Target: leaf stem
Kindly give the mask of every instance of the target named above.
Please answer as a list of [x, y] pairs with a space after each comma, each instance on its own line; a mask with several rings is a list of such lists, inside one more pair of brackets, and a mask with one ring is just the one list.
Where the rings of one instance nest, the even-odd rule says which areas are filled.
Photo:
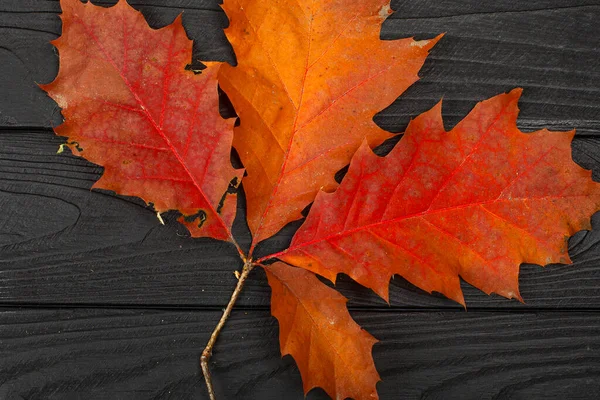
[[209, 340], [201, 356], [201, 366], [207, 387], [210, 400], [216, 400], [209, 368], [208, 363], [212, 354], [212, 350], [219, 335], [231, 313], [232, 310], [241, 292], [247, 278], [255, 265], [250, 260], [246, 260], [241, 273], [238, 279], [238, 282], [233, 292], [229, 302], [223, 313], [221, 318], [213, 331]]
[[[230, 236], [231, 242], [235, 247], [240, 257], [245, 264], [246, 262], [247, 264], [248, 260], [245, 254], [240, 246], [231, 233], [230, 232]], [[250, 257], [249, 255], [248, 258]]]
[[287, 249], [270, 255], [269, 255], [262, 257], [254, 261], [255, 264], [258, 265], [264, 262], [265, 261], [277, 258], [278, 257], [285, 254], [290, 251], [290, 248]]

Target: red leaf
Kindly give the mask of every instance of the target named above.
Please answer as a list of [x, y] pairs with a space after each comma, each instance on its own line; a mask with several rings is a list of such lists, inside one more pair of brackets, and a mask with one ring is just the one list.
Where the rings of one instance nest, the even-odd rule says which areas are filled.
[[170, 25], [158, 30], [150, 29], [141, 14], [122, 1], [109, 9], [76, 0], [61, 0], [63, 28], [63, 35], [53, 42], [60, 54], [60, 71], [55, 81], [42, 87], [62, 107], [65, 123], [54, 130], [58, 135], [67, 136], [73, 152], [105, 168], [103, 176], [93, 187], [113, 190], [121, 195], [139, 196], [160, 212], [176, 209], [184, 215], [181, 220], [194, 236], [207, 236], [226, 240], [231, 239], [230, 228], [235, 215], [236, 199], [231, 194], [219, 205], [233, 178], [241, 179], [241, 171], [235, 171], [229, 162], [233, 121], [221, 119], [218, 112], [217, 74], [220, 64], [211, 64], [198, 76], [184, 69], [191, 60], [192, 41], [188, 39], [179, 17]]
[[273, 315], [278, 319], [280, 327], [280, 343], [282, 355], [292, 355], [301, 372], [305, 394], [315, 387], [322, 387], [333, 399], [344, 399], [350, 397], [357, 399], [377, 399], [376, 384], [380, 379], [375, 367], [371, 353], [373, 344], [378, 341], [355, 323], [346, 309], [346, 299], [335, 290], [323, 284], [311, 272], [278, 262], [265, 267], [269, 283], [272, 289], [271, 307]]
[[210, 65], [198, 76], [184, 69], [191, 60], [192, 43], [187, 37], [179, 18], [166, 27], [155, 31], [123, 0], [110, 9], [74, 0], [62, 0], [63, 35], [54, 42], [60, 53], [61, 67], [56, 81], [43, 87], [62, 108], [66, 121], [55, 133], [68, 137], [73, 152], [105, 167], [104, 176], [93, 186], [143, 198], [161, 212], [176, 208], [193, 235], [233, 241], [231, 227], [235, 214], [235, 195], [226, 194], [231, 181], [242, 177], [229, 163], [234, 123], [218, 116], [217, 73], [240, 116], [241, 125], [236, 130], [235, 145], [249, 173], [246, 182], [249, 225], [254, 236], [251, 248], [297, 218], [319, 190], [335, 190], [334, 173], [352, 159], [346, 178], [334, 194], [320, 193], [288, 250], [250, 262], [237, 246], [246, 267], [231, 305], [253, 264], [275, 257], [306, 269], [295, 268], [279, 262], [265, 267], [272, 290], [272, 312], [280, 322], [281, 354], [291, 354], [299, 366], [306, 392], [318, 385], [334, 398], [377, 398], [376, 385], [379, 379], [371, 353], [375, 339], [356, 324], [346, 309], [346, 299], [317, 279], [309, 270], [333, 280], [342, 271], [387, 299], [389, 279], [396, 272], [427, 292], [438, 291], [464, 305], [458, 276], [487, 292], [520, 299], [518, 288], [519, 265], [524, 262], [539, 263], [568, 262], [567, 236], [589, 227], [589, 215], [600, 207], [600, 186], [591, 180], [591, 174], [572, 162], [570, 144], [574, 133], [540, 131], [525, 135], [516, 128], [520, 89], [482, 102], [455, 128], [446, 133], [441, 117], [441, 104], [412, 121], [403, 139], [385, 159], [375, 156], [370, 149], [391, 135], [375, 125], [371, 118], [413, 83], [434, 41], [379, 40], [380, 25], [390, 12], [388, 0], [338, 0], [311, 3], [226, 0], [224, 7], [232, 23], [227, 33], [238, 55], [238, 67]]
[[338, 187], [333, 175], [348, 163], [365, 138], [374, 147], [392, 135], [373, 123], [373, 116], [390, 104], [419, 78], [417, 74], [430, 50], [439, 39], [416, 41], [411, 38], [391, 41], [380, 39], [381, 24], [391, 13], [388, 0], [343, 0], [310, 2], [249, 0], [224, 0], [223, 8], [231, 21], [226, 33], [236, 53], [238, 66], [224, 65], [218, 78], [222, 88], [227, 93], [240, 117], [240, 126], [235, 129], [234, 145], [249, 175], [244, 178], [248, 212], [248, 223], [253, 235], [253, 245], [273, 235], [289, 222], [302, 218], [301, 211], [312, 202], [320, 189], [330, 191]]
[[320, 193], [304, 224], [295, 236], [289, 249], [278, 255], [280, 259], [323, 275], [333, 281], [342, 271], [387, 299], [389, 278], [394, 274], [400, 274], [415, 285], [429, 292], [438, 291], [464, 305], [458, 276], [487, 293], [495, 292], [509, 298], [520, 298], [518, 287], [519, 264], [524, 263], [570, 263], [567, 248], [567, 238], [579, 230], [590, 228], [589, 216], [600, 207], [600, 186], [591, 180], [591, 173], [572, 162], [570, 145], [574, 132], [551, 132], [544, 130], [526, 134], [516, 129], [517, 103], [522, 90], [518, 89], [478, 104], [472, 112], [450, 132], [445, 132], [441, 117], [441, 104], [411, 122], [404, 137], [386, 158], [375, 156], [365, 142], [353, 159], [349, 171], [339, 189], [333, 194]]

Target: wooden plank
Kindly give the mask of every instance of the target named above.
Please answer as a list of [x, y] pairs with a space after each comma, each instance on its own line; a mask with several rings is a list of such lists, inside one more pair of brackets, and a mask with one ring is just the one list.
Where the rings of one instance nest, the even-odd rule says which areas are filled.
[[[167, 225], [161, 226], [154, 213], [137, 199], [120, 197], [104, 191], [90, 191], [91, 184], [100, 177], [102, 169], [80, 158], [68, 154], [56, 155], [61, 139], [49, 131], [15, 130], [0, 133], [0, 209], [2, 213], [0, 231], [0, 303], [53, 304], [130, 304], [196, 306], [224, 306], [235, 284], [233, 271], [240, 268], [240, 261], [230, 245], [209, 239], [191, 239], [184, 228], [178, 224], [174, 212], [165, 216]], [[555, 265], [542, 269], [537, 266], [523, 266], [521, 278], [522, 294], [530, 308], [600, 308], [600, 231], [577, 235], [571, 242], [571, 254], [576, 262], [573, 266]], [[391, 283], [391, 303], [393, 307], [460, 307], [449, 300], [424, 293], [397, 276]], [[573, 157], [585, 167], [600, 173], [600, 138], [576, 138], [573, 144]], [[352, 307], [374, 306], [388, 308], [386, 304], [369, 290], [360, 287], [347, 278], [340, 278], [338, 286], [352, 301]], [[240, 305], [268, 307], [270, 292], [262, 271], [258, 271], [246, 287]], [[524, 308], [520, 303], [495, 296], [489, 297], [465, 284], [466, 304], [475, 309], [482, 307]], [[266, 255], [283, 249], [291, 239], [296, 223], [263, 245], [260, 251]], [[249, 234], [243, 221], [244, 205], [241, 201], [234, 232], [244, 247], [249, 245]], [[599, 213], [593, 221], [599, 227]]]
[[[216, 241], [190, 239], [173, 214], [166, 215], [167, 226], [160, 226], [153, 212], [137, 200], [89, 190], [102, 169], [70, 155], [55, 156], [59, 141], [47, 128], [61, 123], [60, 111], [34, 83], [51, 81], [57, 72], [57, 54], [48, 42], [60, 33], [58, 0], [3, 0], [0, 6], [0, 89], [0, 304], [41, 308], [0, 308], [0, 399], [133, 399], [206, 398], [197, 359], [235, 283], [232, 271], [241, 266], [230, 246]], [[391, 283], [391, 308], [367, 290], [342, 277], [337, 287], [351, 300], [354, 318], [383, 342], [375, 346], [375, 361], [384, 381], [378, 385], [382, 399], [451, 398], [464, 399], [597, 398], [600, 393], [600, 233], [596, 230], [573, 237], [570, 247], [575, 266], [522, 266], [521, 287], [527, 306], [483, 294], [464, 284], [469, 313], [444, 298], [425, 294], [398, 277]], [[585, 167], [600, 173], [600, 122], [599, 91], [600, 7], [595, 0], [552, 0], [473, 2], [421, 0], [392, 2], [398, 12], [383, 25], [382, 38], [389, 39], [415, 35], [423, 39], [447, 31], [422, 71], [423, 79], [375, 119], [383, 128], [401, 132], [410, 118], [434, 105], [443, 95], [448, 129], [466, 114], [475, 102], [516, 86], [525, 86], [520, 127], [526, 131], [546, 127], [558, 130], [578, 128], [578, 139], [573, 142], [573, 157]], [[267, 312], [270, 292], [261, 270], [250, 281], [216, 349], [212, 367], [219, 398], [266, 399], [302, 399], [300, 376], [291, 358], [279, 359], [276, 322]], [[228, 23], [216, 0], [132, 0], [154, 27], [164, 26], [184, 9], [184, 24], [195, 42], [194, 59], [233, 61], [233, 54], [221, 30]], [[263, 246], [264, 253], [283, 248], [294, 234], [291, 226]], [[235, 231], [249, 245], [242, 205]], [[321, 391], [312, 391], [308, 399], [326, 399]], [[115, 0], [101, 0], [96, 4], [113, 5]], [[600, 213], [592, 221], [600, 227]]]
[[400, 10], [383, 27], [381, 36], [385, 39], [406, 36], [428, 37], [435, 32], [445, 32], [446, 36], [436, 47], [421, 73], [423, 80], [408, 90], [404, 97], [375, 120], [383, 126], [394, 129], [397, 121], [403, 121], [429, 108], [436, 100], [444, 96], [445, 106], [444, 114], [450, 121], [446, 127], [453, 126], [478, 101], [518, 86], [525, 88], [525, 96], [521, 102], [521, 127], [529, 131], [545, 127], [560, 130], [578, 128], [579, 135], [599, 134], [600, 110], [598, 106], [600, 63], [599, 59], [600, 41], [599, 29], [600, 5], [594, 0], [577, 1], [543, 0], [520, 2], [502, 0], [491, 2], [418, 1], [399, 1], [395, 9]]
[[[431, 107], [441, 98], [445, 99], [444, 113], [450, 127], [478, 101], [521, 85], [526, 89], [522, 104], [521, 127], [530, 130], [546, 127], [559, 130], [577, 128], [580, 135], [600, 135], [600, 109], [596, 101], [600, 92], [599, 63], [600, 36], [597, 20], [600, 15], [600, 6], [593, 0], [570, 1], [568, 7], [560, 0], [469, 2], [467, 7], [464, 2], [423, 0], [419, 1], [394, 1], [391, 6], [398, 11], [383, 25], [382, 38], [390, 39], [412, 36], [427, 38], [446, 31], [446, 36], [436, 47], [421, 73], [423, 79], [409, 90], [403, 97], [375, 118], [386, 130], [402, 131], [410, 118]], [[47, 127], [57, 125], [61, 120], [58, 108], [34, 83], [52, 81], [56, 73], [58, 62], [56, 52], [48, 42], [60, 34], [60, 26], [58, 0], [4, 0], [0, 6], [0, 62], [5, 68], [0, 80], [3, 95], [0, 99], [0, 126], [30, 126]], [[196, 44], [194, 59], [233, 61], [234, 57], [222, 31], [228, 20], [218, 6], [218, 0], [133, 0], [132, 4], [141, 10], [154, 28], [165, 25], [183, 10], [186, 29]], [[98, 4], [113, 4], [114, 0], [102, 0]]]
[[[381, 340], [374, 348], [374, 358], [383, 380], [377, 387], [382, 399], [596, 399], [600, 389], [600, 315], [596, 312], [573, 313], [399, 312], [353, 312], [354, 316], [361, 325]], [[0, 397], [7, 400], [64, 399], [207, 399], [198, 364], [198, 357], [219, 312], [91, 309], [5, 309], [0, 312]], [[216, 346], [212, 366], [217, 393], [223, 399], [302, 399], [300, 375], [291, 358], [280, 359], [276, 321], [265, 311], [236, 311]], [[326, 398], [320, 390], [314, 390], [308, 395], [309, 400]]]

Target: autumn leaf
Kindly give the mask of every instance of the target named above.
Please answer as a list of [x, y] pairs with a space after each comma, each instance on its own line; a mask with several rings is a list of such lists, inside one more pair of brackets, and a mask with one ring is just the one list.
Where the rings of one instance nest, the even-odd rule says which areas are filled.
[[158, 212], [174, 209], [182, 212], [181, 222], [187, 226], [193, 236], [204, 236], [233, 241], [230, 231], [236, 208], [235, 194], [224, 197], [232, 180], [241, 178], [241, 171], [235, 171], [228, 160], [231, 150], [233, 121], [221, 118], [218, 111], [217, 75], [220, 65], [211, 63], [198, 75], [184, 69], [191, 60], [192, 41], [188, 39], [179, 17], [169, 26], [156, 30], [150, 28], [140, 13], [121, 0], [114, 7], [105, 8], [75, 0], [61, 0], [63, 28], [63, 35], [53, 42], [60, 54], [60, 71], [55, 81], [42, 87], [61, 107], [66, 121], [55, 130], [58, 135], [67, 136], [72, 152], [105, 167], [104, 176], [92, 187], [112, 190], [122, 195], [137, 196], [152, 204]]
[[280, 259], [315, 272], [334, 281], [338, 273], [343, 272], [387, 299], [389, 278], [398, 273], [415, 285], [429, 292], [437, 291], [462, 304], [464, 300], [459, 283], [459, 276], [488, 294], [494, 292], [506, 297], [519, 299], [518, 276], [520, 263], [570, 263], [567, 247], [567, 237], [582, 229], [590, 229], [589, 217], [600, 207], [600, 185], [591, 180], [591, 172], [583, 169], [572, 161], [570, 144], [575, 132], [552, 132], [545, 130], [522, 134], [516, 126], [520, 88], [478, 104], [468, 116], [448, 133], [444, 130], [441, 114], [441, 103], [411, 122], [404, 136], [388, 156], [381, 158], [373, 154], [365, 142], [358, 151], [339, 189], [333, 194], [319, 193], [306, 221], [295, 235], [289, 249], [277, 255]]
[[346, 298], [321, 282], [309, 271], [289, 266], [280, 261], [265, 267], [269, 283], [272, 289], [271, 306], [273, 315], [278, 319], [280, 328], [280, 345], [282, 355], [292, 355], [301, 373], [305, 394], [315, 387], [321, 387], [334, 399], [345, 399], [350, 397], [356, 399], [377, 399], [376, 384], [380, 379], [375, 367], [371, 353], [373, 344], [378, 341], [358, 326], [352, 319], [346, 308]]
[[[60, 53], [60, 71], [55, 81], [42, 87], [62, 107], [65, 121], [55, 133], [67, 137], [72, 152], [106, 168], [95, 187], [142, 198], [159, 212], [176, 209], [193, 236], [228, 240], [236, 244], [244, 265], [231, 299], [200, 360], [210, 394], [214, 398], [208, 366], [211, 350], [250, 272], [257, 265], [264, 266], [272, 291], [272, 313], [280, 323], [281, 354], [290, 354], [298, 364], [306, 392], [318, 386], [334, 398], [377, 398], [376, 385], [379, 379], [371, 353], [376, 340], [352, 320], [343, 296], [317, 279], [315, 272], [333, 281], [343, 272], [387, 299], [390, 276], [398, 273], [427, 292], [437, 291], [464, 305], [458, 277], [487, 292], [519, 299], [518, 278], [520, 263], [568, 263], [567, 238], [578, 230], [590, 228], [589, 216], [600, 207], [600, 186], [591, 180], [591, 173], [572, 162], [570, 145], [574, 132], [520, 132], [516, 125], [520, 89], [480, 103], [464, 120], [448, 132], [444, 129], [440, 104], [412, 121], [400, 142], [387, 157], [377, 157], [370, 149], [392, 136], [373, 123], [373, 117], [418, 79], [417, 73], [437, 39], [380, 41], [380, 26], [391, 12], [388, 0], [289, 2], [249, 0], [225, 0], [223, 7], [231, 22], [227, 32], [239, 62], [235, 67], [211, 62], [199, 75], [187, 70], [192, 48], [179, 16], [171, 25], [155, 31], [123, 0], [109, 9], [74, 0], [61, 0], [63, 35], [54, 42]], [[238, 247], [231, 233], [237, 197], [227, 189], [239, 183], [243, 172], [232, 167], [229, 159], [232, 141], [249, 173], [244, 179], [252, 244], [248, 256]], [[287, 250], [255, 260], [251, 255], [257, 243], [277, 233], [285, 224], [301, 218], [300, 212], [315, 199], [310, 213]], [[218, 111], [217, 76], [240, 116], [240, 126], [221, 118]], [[350, 162], [350, 168], [339, 188], [333, 175]], [[302, 268], [294, 268], [282, 262], [263, 264], [276, 258]]]
[[219, 74], [220, 85], [230, 98], [240, 118], [240, 126], [235, 128], [234, 144], [248, 173], [243, 182], [246, 194], [248, 223], [253, 235], [253, 245], [273, 235], [288, 223], [301, 218], [301, 211], [312, 201], [319, 190], [332, 191], [337, 185], [333, 175], [347, 164], [364, 139], [373, 147], [392, 135], [373, 123], [373, 116], [386, 107], [418, 79], [417, 74], [430, 50], [438, 39], [418, 41], [411, 39], [384, 41], [379, 39], [381, 23], [391, 14], [388, 0], [288, 2], [266, 2], [262, 0], [225, 0], [223, 7], [230, 21], [226, 34], [236, 53], [238, 66], [224, 65]]

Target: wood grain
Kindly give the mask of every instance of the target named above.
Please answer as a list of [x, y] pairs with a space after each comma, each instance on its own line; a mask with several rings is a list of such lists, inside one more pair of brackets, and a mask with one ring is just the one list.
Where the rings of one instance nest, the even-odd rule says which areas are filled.
[[[191, 240], [172, 212], [165, 216], [166, 226], [160, 225], [154, 213], [138, 200], [89, 189], [103, 169], [68, 154], [55, 155], [61, 141], [49, 129], [61, 122], [60, 110], [35, 84], [52, 81], [58, 68], [58, 56], [49, 42], [60, 34], [59, 0], [1, 0], [0, 5], [0, 197], [0, 307], [0, 384], [0, 399], [206, 399], [197, 359], [235, 284], [233, 271], [242, 267], [233, 249], [227, 244], [205, 239]], [[600, 213], [592, 219], [594, 231], [578, 233], [569, 243], [574, 266], [522, 266], [520, 283], [525, 305], [482, 293], [464, 284], [468, 313], [449, 300], [424, 293], [397, 276], [391, 283], [391, 306], [343, 276], [337, 286], [349, 299], [353, 317], [381, 341], [373, 350], [383, 381], [378, 386], [382, 399], [598, 399], [600, 387]], [[393, 0], [392, 8], [398, 11], [382, 27], [382, 39], [412, 36], [425, 39], [446, 31], [421, 72], [422, 79], [375, 119], [383, 128], [400, 133], [412, 117], [428, 109], [443, 97], [447, 130], [460, 120], [478, 101], [519, 86], [524, 87], [519, 127], [527, 132], [546, 127], [557, 130], [578, 129], [572, 157], [600, 180], [600, 4], [598, 0], [464, 1], [442, 0]], [[217, 390], [222, 399], [302, 399], [300, 376], [291, 358], [279, 358], [276, 321], [268, 315], [270, 291], [262, 270], [256, 270], [216, 348], [212, 366]], [[236, 60], [222, 30], [228, 23], [216, 0], [130, 0], [155, 28], [169, 23], [182, 11], [186, 30], [195, 43], [193, 60]], [[261, 246], [263, 254], [285, 248], [299, 223], [295, 223]], [[234, 234], [248, 247], [248, 234], [241, 202]], [[314, 390], [307, 399], [326, 399], [322, 391]], [[396, 137], [379, 150], [384, 154], [400, 137]], [[95, 4], [112, 5], [116, 0], [101, 0]]]
[[[479, 101], [518, 86], [525, 87], [521, 125], [528, 130], [550, 127], [557, 130], [577, 128], [580, 135], [600, 134], [600, 108], [597, 103], [600, 87], [600, 37], [596, 23], [600, 14], [600, 5], [594, 0], [565, 2], [560, 0], [472, 2], [413, 0], [391, 2], [397, 12], [383, 25], [382, 38], [389, 39], [411, 36], [428, 38], [446, 31], [446, 36], [436, 47], [421, 73], [422, 80], [411, 88], [401, 99], [377, 116], [376, 121], [384, 128], [393, 131], [402, 131], [410, 118], [432, 107], [442, 96], [445, 100], [444, 115], [451, 127]], [[11, 73], [0, 75], [0, 87], [11, 95], [0, 98], [0, 126], [54, 126], [62, 120], [54, 103], [35, 86], [34, 82], [47, 83], [55, 77], [58, 62], [55, 50], [48, 42], [60, 35], [60, 25], [58, 0], [3, 0], [0, 10], [0, 63]], [[135, 0], [130, 3], [142, 11], [153, 27], [164, 26], [183, 10], [183, 21], [189, 36], [195, 40], [194, 59], [226, 61], [233, 62], [235, 57], [221, 30], [228, 23], [216, 0]], [[106, 5], [114, 4], [114, 0], [102, 0], [95, 3]]]
[[[242, 267], [234, 249], [225, 243], [207, 239], [191, 239], [185, 229], [177, 223], [175, 214], [167, 214], [167, 226], [161, 226], [154, 213], [137, 199], [120, 197], [104, 191], [90, 191], [91, 184], [100, 177], [102, 169], [80, 158], [67, 154], [55, 155], [61, 140], [47, 130], [4, 130], [0, 136], [0, 207], [8, 218], [0, 225], [0, 287], [0, 301], [4, 304], [57, 304], [66, 303], [89, 304], [155, 304], [175, 306], [204, 306], [215, 307], [226, 303], [235, 284], [233, 271]], [[571, 242], [571, 254], [575, 262], [573, 266], [555, 265], [543, 269], [533, 265], [523, 266], [521, 277], [522, 292], [528, 307], [549, 308], [600, 308], [600, 232], [579, 233]], [[435, 307], [461, 307], [446, 298], [431, 296], [415, 288], [399, 277], [392, 280], [391, 307]], [[573, 145], [574, 158], [587, 168], [600, 173], [600, 138], [575, 138]], [[370, 291], [360, 287], [347, 278], [342, 278], [338, 286], [346, 296], [352, 299], [351, 307], [370, 306], [388, 308], [386, 304]], [[262, 271], [258, 271], [245, 290], [239, 305], [268, 307], [269, 291]], [[492, 307], [523, 308], [522, 304], [495, 296], [489, 297], [464, 283], [468, 308]], [[265, 254], [285, 248], [293, 233], [291, 227], [263, 245], [260, 251]], [[248, 246], [249, 236], [243, 217], [243, 205], [241, 202], [234, 231], [244, 246]], [[600, 226], [600, 214], [594, 220], [595, 226]]]
[[[382, 399], [561, 399], [593, 398], [600, 390], [600, 316], [597, 312], [575, 313], [399, 312], [395, 311], [381, 312], [365, 311], [352, 314], [362, 326], [382, 341], [374, 347], [374, 357], [383, 381], [377, 385]], [[206, 399], [198, 368], [198, 354], [209, 333], [209, 327], [219, 316], [218, 312], [90, 309], [5, 309], [0, 312], [0, 356], [0, 397], [7, 400], [68, 399]], [[216, 347], [212, 368], [217, 394], [224, 399], [302, 399], [300, 375], [291, 357], [280, 359], [277, 343], [278, 331], [275, 319], [266, 311], [239, 311], [234, 313]], [[312, 390], [308, 400], [326, 399], [321, 390]]]

